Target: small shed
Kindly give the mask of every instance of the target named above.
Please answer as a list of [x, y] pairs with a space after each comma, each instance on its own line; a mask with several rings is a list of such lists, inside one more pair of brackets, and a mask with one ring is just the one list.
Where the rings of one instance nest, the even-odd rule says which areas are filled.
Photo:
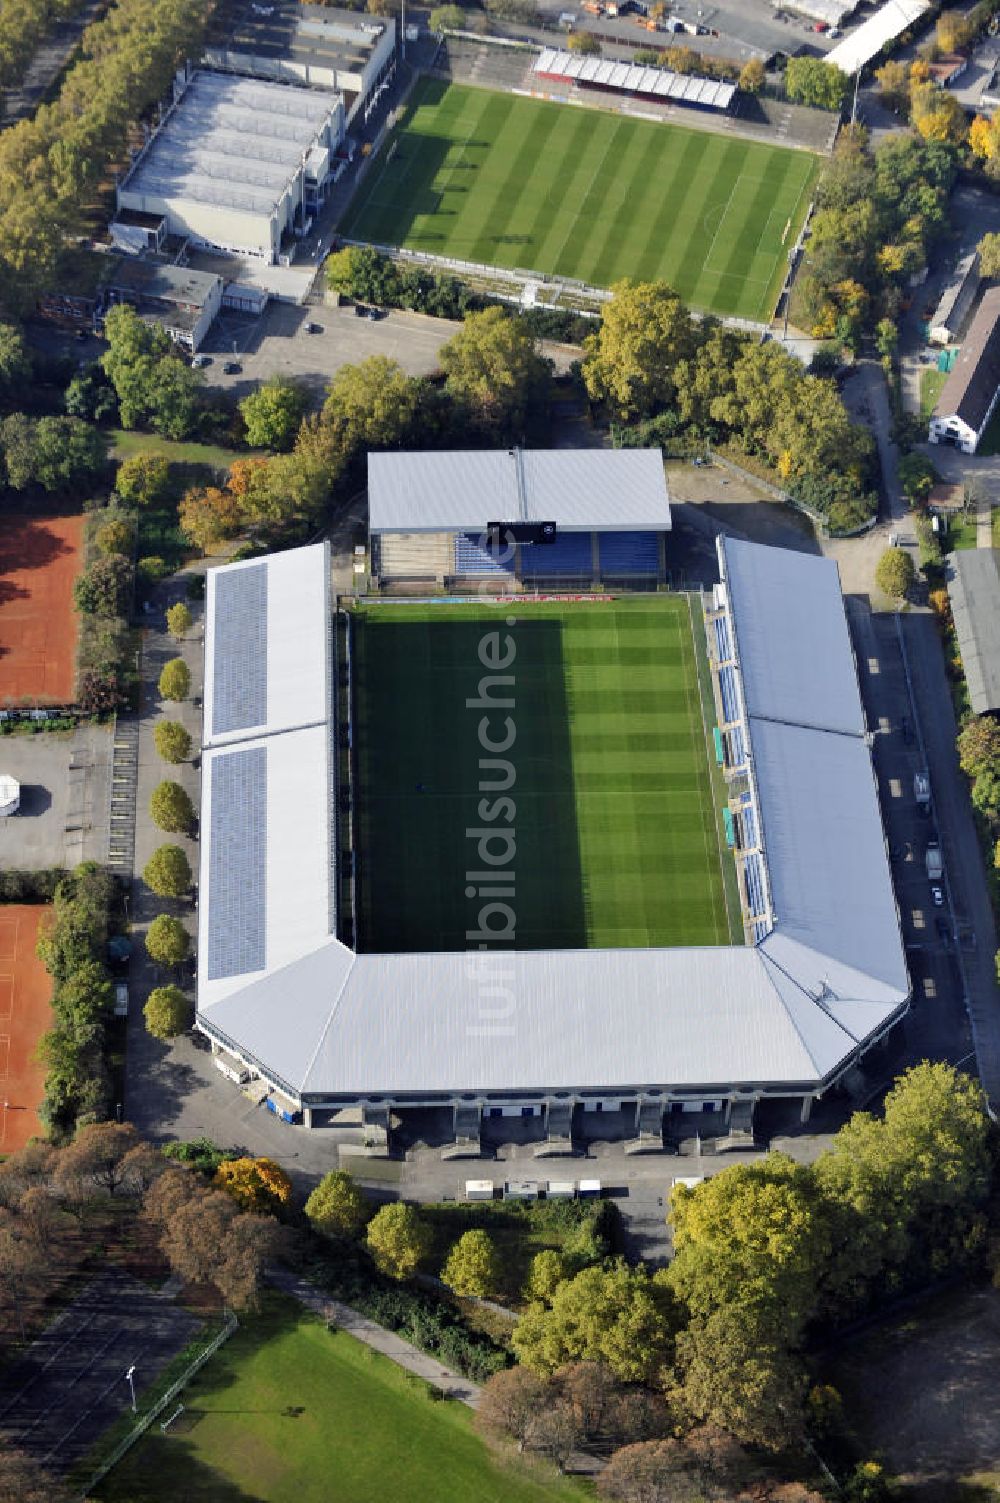
[[18, 812], [20, 803], [20, 782], [10, 774], [0, 774], [0, 817], [8, 817], [14, 815]]

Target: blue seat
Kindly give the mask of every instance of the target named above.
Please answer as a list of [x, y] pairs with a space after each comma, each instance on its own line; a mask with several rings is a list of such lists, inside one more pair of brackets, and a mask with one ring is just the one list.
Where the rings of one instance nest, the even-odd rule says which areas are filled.
[[498, 562], [489, 549], [483, 546], [476, 536], [460, 533], [455, 536], [455, 574], [463, 576], [499, 576], [511, 579], [513, 571], [509, 565]]
[[600, 568], [602, 576], [634, 574], [657, 575], [659, 567], [658, 535], [654, 532], [601, 532], [599, 536]]
[[523, 578], [556, 576], [591, 577], [593, 573], [592, 536], [591, 532], [575, 533], [558, 533], [555, 543], [521, 547], [520, 571]]

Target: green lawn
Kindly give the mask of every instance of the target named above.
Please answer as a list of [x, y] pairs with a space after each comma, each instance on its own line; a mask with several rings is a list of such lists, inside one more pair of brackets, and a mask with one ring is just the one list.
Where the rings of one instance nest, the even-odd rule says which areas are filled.
[[947, 551], [956, 551], [977, 548], [978, 530], [975, 512], [965, 519], [959, 515], [949, 516], [949, 526], [945, 546]]
[[465, 707], [486, 671], [479, 656], [484, 638], [505, 624], [489, 606], [380, 604], [357, 610], [355, 618], [355, 704], [360, 832], [358, 874], [361, 948], [377, 951], [462, 950], [485, 898], [466, 894], [466, 871], [483, 869], [470, 829], [515, 830], [516, 858], [503, 864], [516, 872], [516, 944], [519, 949], [728, 944], [730, 937], [688, 601], [684, 596], [666, 595], [613, 603], [513, 605], [514, 685], [491, 691], [516, 703], [489, 716], [488, 735], [503, 738], [509, 713], [517, 736], [508, 756], [515, 780], [507, 790], [516, 810], [482, 808], [498, 796], [499, 769], [479, 766], [486, 753], [478, 740], [482, 710]]
[[157, 435], [113, 428], [108, 435], [113, 456], [119, 460], [138, 453], [150, 453], [163, 456], [173, 463], [208, 466], [214, 469], [228, 469], [236, 459], [249, 457], [246, 451], [239, 451], [212, 444], [177, 441]]
[[815, 155], [673, 124], [661, 124], [427, 79], [418, 84], [402, 121], [368, 175], [343, 225], [345, 236], [496, 266], [522, 268], [608, 286], [619, 278], [665, 279], [696, 308], [766, 320], [773, 312], [791, 249], [804, 219], [819, 163]]
[[929, 419], [935, 407], [941, 391], [947, 379], [947, 373], [938, 370], [935, 365], [921, 370], [920, 381], [920, 416], [925, 419]]
[[511, 1471], [499, 1466], [471, 1428], [471, 1412], [455, 1402], [431, 1402], [427, 1387], [343, 1333], [334, 1334], [287, 1301], [273, 1299], [259, 1318], [248, 1320], [184, 1391], [185, 1415], [163, 1436], [157, 1426], [124, 1458], [96, 1492], [102, 1503], [321, 1503], [559, 1503], [583, 1503], [585, 1490], [545, 1469], [513, 1464]]

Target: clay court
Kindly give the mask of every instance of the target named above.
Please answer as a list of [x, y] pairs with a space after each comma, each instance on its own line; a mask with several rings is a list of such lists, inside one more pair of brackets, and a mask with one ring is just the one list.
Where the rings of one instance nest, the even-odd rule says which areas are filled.
[[51, 980], [35, 953], [38, 925], [46, 905], [5, 905], [0, 908], [0, 1153], [10, 1153], [22, 1147], [30, 1138], [44, 1132], [36, 1111], [42, 1100], [45, 1070], [33, 1058], [39, 1038], [52, 1026]]
[[0, 520], [0, 703], [69, 704], [75, 698], [75, 667], [77, 626], [71, 590], [80, 566], [83, 526], [83, 516], [57, 517], [12, 516]]

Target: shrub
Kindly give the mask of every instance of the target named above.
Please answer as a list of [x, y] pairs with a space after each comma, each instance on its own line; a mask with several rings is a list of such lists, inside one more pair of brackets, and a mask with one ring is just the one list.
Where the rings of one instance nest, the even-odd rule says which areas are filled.
[[151, 1036], [164, 1041], [173, 1038], [185, 1031], [190, 1021], [191, 1007], [188, 999], [178, 986], [171, 985], [155, 988], [150, 994], [144, 1007], [144, 1017], [147, 1030]]
[[103, 525], [97, 532], [95, 539], [96, 546], [103, 555], [127, 555], [131, 552], [132, 538], [132, 530], [128, 523], [120, 518], [113, 518]]
[[214, 1177], [214, 1184], [228, 1193], [247, 1211], [259, 1213], [274, 1213], [287, 1206], [291, 1201], [292, 1185], [287, 1175], [272, 1159], [247, 1157], [227, 1158], [221, 1162]]
[[79, 682], [77, 698], [80, 710], [83, 714], [97, 716], [113, 713], [127, 703], [127, 697], [119, 682], [117, 671], [110, 669], [104, 670], [88, 670], [82, 674]]
[[151, 555], [139, 559], [137, 565], [137, 573], [141, 580], [147, 587], [154, 584], [167, 577], [173, 572], [169, 564], [161, 556]]
[[187, 957], [190, 951], [190, 937], [181, 922], [170, 915], [160, 914], [153, 919], [146, 934], [145, 947], [151, 959], [159, 965], [170, 966], [180, 965]]
[[190, 690], [190, 671], [183, 658], [175, 658], [166, 663], [161, 672], [158, 685], [161, 698], [178, 703], [186, 698]]
[[159, 896], [179, 898], [190, 889], [192, 878], [191, 866], [185, 853], [179, 846], [167, 844], [158, 848], [149, 859], [143, 870], [143, 879], [152, 891]]
[[183, 763], [190, 754], [192, 742], [191, 735], [181, 723], [172, 721], [159, 721], [154, 728], [154, 742], [158, 753], [165, 761], [175, 764]]
[[487, 1232], [482, 1229], [470, 1229], [459, 1238], [452, 1248], [442, 1271], [442, 1281], [460, 1295], [484, 1297], [495, 1293], [500, 1283], [501, 1271], [495, 1247]]
[[355, 1237], [366, 1223], [369, 1203], [348, 1172], [341, 1170], [327, 1172], [305, 1202], [305, 1215], [314, 1227], [326, 1236]]
[[400, 1280], [411, 1277], [430, 1250], [430, 1231], [413, 1206], [402, 1202], [396, 1202], [382, 1207], [367, 1226], [366, 1244], [376, 1266], [381, 1273]]
[[148, 453], [138, 453], [123, 460], [118, 469], [115, 485], [115, 490], [123, 502], [130, 506], [143, 507], [155, 507], [161, 505], [168, 499], [170, 487], [168, 460], [160, 455]]
[[170, 833], [188, 833], [193, 827], [195, 819], [194, 809], [190, 797], [180, 784], [166, 779], [153, 790], [150, 801], [150, 814], [157, 827]]
[[74, 604], [82, 614], [110, 617], [125, 614], [131, 581], [131, 567], [127, 559], [116, 554], [95, 560], [77, 579], [74, 585]]

